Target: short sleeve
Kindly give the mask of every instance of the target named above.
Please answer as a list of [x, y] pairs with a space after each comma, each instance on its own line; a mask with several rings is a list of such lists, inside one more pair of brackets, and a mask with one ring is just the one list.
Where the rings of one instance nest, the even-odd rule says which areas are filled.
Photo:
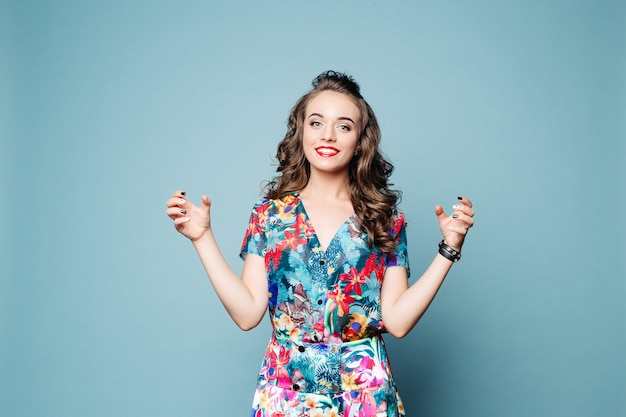
[[393, 253], [387, 254], [385, 267], [398, 266], [405, 267], [408, 276], [410, 276], [410, 270], [409, 265], [407, 244], [406, 229], [407, 225], [403, 213], [399, 211], [394, 211], [394, 223], [392, 232], [395, 237], [396, 247]]
[[243, 260], [248, 253], [249, 253], [258, 255], [264, 257], [266, 251], [267, 241], [265, 233], [265, 220], [267, 213], [268, 204], [264, 204], [264, 201], [256, 204], [252, 210], [247, 228], [243, 240], [239, 257], [240, 256]]

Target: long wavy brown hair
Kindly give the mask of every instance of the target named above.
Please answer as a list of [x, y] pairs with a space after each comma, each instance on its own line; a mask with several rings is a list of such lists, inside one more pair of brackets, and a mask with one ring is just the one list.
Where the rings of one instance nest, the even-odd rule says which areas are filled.
[[349, 165], [349, 182], [351, 201], [356, 214], [361, 221], [361, 226], [368, 236], [370, 247], [375, 246], [384, 253], [390, 253], [396, 248], [395, 239], [390, 233], [393, 223], [393, 212], [401, 197], [401, 192], [390, 188], [393, 184], [389, 183], [389, 178], [393, 170], [393, 165], [385, 159], [379, 150], [381, 132], [373, 111], [360, 93], [360, 87], [351, 76], [333, 71], [327, 71], [316, 77], [312, 83], [313, 88], [298, 100], [292, 109], [288, 118], [286, 135], [283, 140], [279, 143], [276, 156], [278, 161], [277, 174], [265, 187], [266, 198], [276, 199], [285, 194], [302, 190], [307, 185], [310, 174], [310, 166], [305, 156], [303, 146], [303, 131], [306, 107], [310, 101], [323, 91], [329, 90], [347, 95], [355, 104], [360, 111], [358, 150]]

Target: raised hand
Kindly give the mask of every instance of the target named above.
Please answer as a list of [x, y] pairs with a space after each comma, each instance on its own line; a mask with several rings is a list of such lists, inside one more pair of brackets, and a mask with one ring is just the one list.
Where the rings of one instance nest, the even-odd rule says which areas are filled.
[[202, 196], [202, 203], [199, 207], [193, 204], [186, 199], [185, 192], [181, 191], [176, 191], [171, 198], [167, 200], [167, 215], [173, 220], [176, 230], [189, 239], [195, 241], [203, 237], [210, 229], [210, 212], [211, 200], [205, 195]]
[[465, 197], [458, 197], [459, 203], [453, 206], [453, 213], [448, 217], [440, 205], [435, 206], [435, 213], [439, 221], [440, 228], [446, 244], [456, 250], [460, 252], [469, 228], [473, 227], [474, 221], [473, 217], [475, 213], [470, 200]]

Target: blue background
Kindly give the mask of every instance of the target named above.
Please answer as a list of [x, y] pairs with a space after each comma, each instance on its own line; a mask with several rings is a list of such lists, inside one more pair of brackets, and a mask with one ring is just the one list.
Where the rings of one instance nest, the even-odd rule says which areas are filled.
[[456, 265], [428, 313], [409, 336], [399, 341], [387, 336], [393, 370], [410, 416], [626, 416], [626, 286], [625, 282], [626, 4], [622, 1], [316, 1], [211, 2], [189, 1], [12, 1], [1, 2], [0, 115], [2, 192], [0, 310], [0, 415], [5, 416], [248, 416], [257, 373], [270, 332], [267, 321], [247, 334], [236, 329], [217, 299], [190, 244], [176, 233], [165, 214], [165, 199], [180, 187], [197, 203], [202, 192], [214, 198], [213, 224], [225, 255], [237, 271], [242, 267], [237, 255], [250, 210], [260, 193], [260, 182], [273, 176], [273, 156], [290, 108], [318, 73], [332, 68], [353, 74], [376, 112], [383, 131], [383, 150], [397, 167], [392, 180], [404, 193], [402, 205], [409, 222], [410, 257], [414, 281], [435, 253], [439, 235], [433, 209], [440, 202], [448, 209], [460, 193], [472, 197], [478, 212], [460, 264]]

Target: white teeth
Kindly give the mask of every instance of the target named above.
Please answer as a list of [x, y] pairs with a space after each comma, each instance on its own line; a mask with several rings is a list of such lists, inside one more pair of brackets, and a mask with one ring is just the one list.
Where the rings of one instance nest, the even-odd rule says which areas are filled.
[[324, 148], [320, 148], [316, 150], [318, 151], [318, 153], [325, 155], [333, 155], [338, 153], [338, 151], [333, 149]]

